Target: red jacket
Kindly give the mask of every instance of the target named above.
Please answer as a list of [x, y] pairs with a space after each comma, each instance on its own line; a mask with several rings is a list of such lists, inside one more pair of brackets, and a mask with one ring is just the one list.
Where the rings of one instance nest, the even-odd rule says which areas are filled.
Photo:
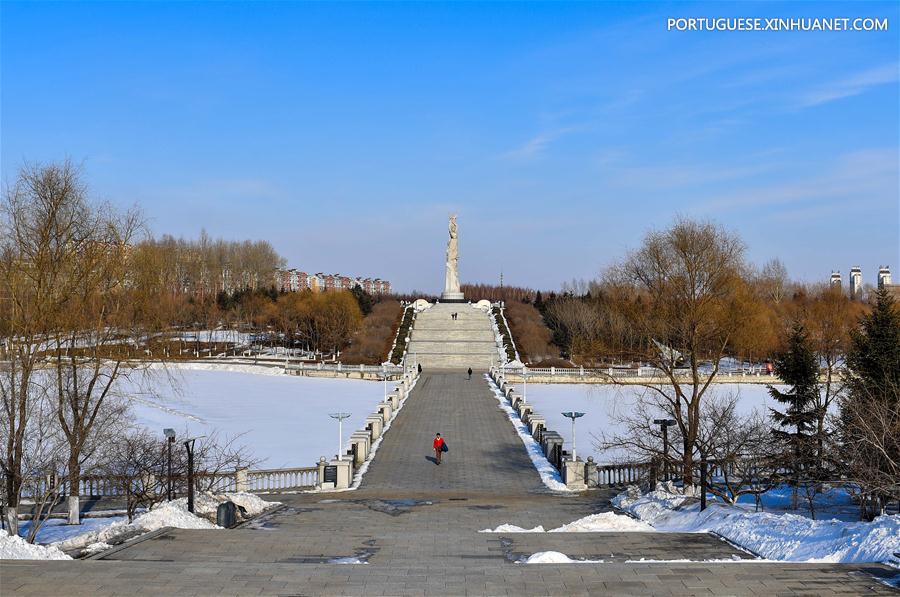
[[433, 446], [435, 450], [439, 450], [441, 449], [444, 442], [443, 438], [440, 437], [436, 437], [433, 442]]

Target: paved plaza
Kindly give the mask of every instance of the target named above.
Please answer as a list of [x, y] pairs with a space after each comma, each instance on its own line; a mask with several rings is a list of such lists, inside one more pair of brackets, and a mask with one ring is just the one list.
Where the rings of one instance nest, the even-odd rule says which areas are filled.
[[[892, 576], [895, 571], [883, 565], [792, 564], [755, 561], [754, 556], [712, 535], [681, 533], [478, 533], [506, 522], [529, 529], [540, 524], [547, 530], [592, 513], [611, 510], [612, 490], [593, 490], [580, 495], [556, 495], [546, 490], [509, 422], [480, 374], [467, 381], [465, 373], [425, 371], [388, 433], [358, 491], [272, 496], [284, 505], [235, 530], [165, 530], [94, 560], [54, 562], [5, 561], [2, 565], [0, 592], [5, 595], [584, 595], [832, 595], [897, 594], [878, 579]], [[578, 559], [603, 560], [592, 564], [522, 564], [521, 559], [547, 549]], [[428, 459], [435, 431], [447, 438], [450, 450], [440, 467]]]

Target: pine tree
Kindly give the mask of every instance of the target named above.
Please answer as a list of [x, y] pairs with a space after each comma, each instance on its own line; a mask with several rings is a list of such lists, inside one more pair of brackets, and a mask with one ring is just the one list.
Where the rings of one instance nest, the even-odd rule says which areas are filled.
[[353, 286], [351, 292], [355, 298], [363, 315], [366, 316], [370, 314], [373, 308], [374, 301], [372, 296], [368, 293], [358, 284]]
[[787, 470], [791, 479], [793, 508], [797, 509], [798, 489], [801, 475], [808, 467], [811, 460], [812, 444], [811, 440], [816, 424], [815, 399], [819, 391], [818, 380], [818, 368], [814, 349], [802, 324], [795, 323], [788, 338], [786, 349], [774, 357], [774, 373], [790, 388], [785, 392], [773, 386], [768, 386], [770, 396], [785, 407], [784, 412], [770, 408], [772, 419], [778, 426], [772, 430], [773, 434], [785, 447], [781, 468]]
[[864, 394], [890, 401], [896, 401], [896, 393], [887, 390], [900, 384], [900, 311], [896, 307], [893, 297], [884, 289], [879, 289], [876, 293], [876, 301], [872, 312], [862, 318], [860, 329], [851, 333], [851, 345], [846, 362], [848, 369], [852, 372], [851, 381], [851, 393]]
[[846, 360], [848, 371], [847, 393], [841, 403], [840, 424], [841, 451], [845, 467], [861, 492], [861, 518], [869, 519], [882, 512], [888, 500], [900, 500], [900, 390], [900, 312], [890, 294], [884, 289], [879, 289], [875, 296], [875, 304], [871, 312], [861, 319], [860, 327], [851, 334], [851, 344]]

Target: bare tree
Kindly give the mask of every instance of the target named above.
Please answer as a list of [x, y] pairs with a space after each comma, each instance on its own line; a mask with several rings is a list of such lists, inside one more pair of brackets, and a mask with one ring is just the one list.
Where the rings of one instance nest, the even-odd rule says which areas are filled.
[[763, 415], [755, 410], [746, 415], [739, 415], [736, 410], [739, 398], [735, 393], [727, 396], [720, 396], [706, 401], [698, 442], [700, 449], [710, 463], [710, 477], [707, 484], [708, 490], [728, 503], [734, 504], [743, 495], [755, 495], [758, 508], [761, 504], [759, 496], [774, 486], [775, 482], [772, 472], [772, 462], [771, 433]]
[[[746, 304], [753, 300], [743, 280], [743, 245], [738, 237], [710, 223], [681, 220], [668, 230], [649, 233], [640, 249], [630, 254], [623, 263], [611, 271], [611, 277], [621, 285], [628, 285], [640, 299], [639, 305], [623, 314], [641, 335], [642, 359], [655, 366], [668, 384], [648, 383], [645, 387], [658, 394], [677, 423], [682, 443], [682, 477], [686, 486], [694, 483], [693, 465], [701, 426], [701, 407], [704, 396], [718, 373], [721, 360], [735, 334], [746, 325]], [[686, 376], [680, 374], [680, 369], [686, 369]]]
[[5, 448], [2, 461], [10, 533], [15, 533], [18, 502], [22, 483], [29, 416], [34, 412], [33, 403], [40, 394], [33, 378], [50, 348], [54, 334], [58, 333], [75, 297], [80, 294], [85, 272], [74, 267], [73, 248], [83, 246], [86, 234], [85, 220], [89, 212], [78, 169], [69, 162], [58, 165], [27, 165], [21, 169], [14, 184], [5, 190], [0, 221], [0, 283], [2, 290], [2, 324], [4, 359], [0, 373], [0, 398], [3, 404], [2, 423], [4, 430]]

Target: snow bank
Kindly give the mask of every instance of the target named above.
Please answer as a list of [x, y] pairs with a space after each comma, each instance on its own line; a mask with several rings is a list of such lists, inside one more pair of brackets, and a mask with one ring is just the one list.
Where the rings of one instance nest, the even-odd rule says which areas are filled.
[[788, 561], [848, 563], [887, 562], [894, 552], [900, 551], [900, 515], [878, 517], [872, 522], [845, 522], [837, 520], [812, 520], [803, 516], [750, 511], [740, 506], [730, 506], [713, 500], [702, 513], [699, 509], [699, 500], [692, 495], [685, 495], [669, 482], [656, 491], [642, 495], [633, 487], [613, 499], [614, 505], [633, 514], [658, 530], [686, 532], [715, 532], [732, 542], [771, 560]]
[[538, 552], [521, 561], [521, 563], [528, 564], [571, 564], [604, 563], [604, 560], [573, 560], [563, 553], [554, 551], [546, 551], [544, 552]]
[[5, 531], [0, 531], [0, 559], [33, 560], [69, 560], [73, 559], [56, 547], [30, 544], [20, 537], [8, 535]]
[[159, 504], [150, 511], [138, 516], [130, 523], [124, 520], [114, 522], [108, 525], [53, 544], [61, 549], [68, 550], [89, 548], [98, 543], [115, 543], [117, 538], [125, 536], [134, 536], [166, 527], [185, 529], [222, 529], [203, 516], [214, 517], [219, 504], [229, 501], [245, 508], [248, 516], [258, 514], [281, 503], [277, 502], [267, 502], [252, 494], [240, 492], [221, 494], [204, 493], [195, 496], [195, 514], [187, 510], [187, 497]]
[[625, 515], [617, 514], [613, 512], [603, 512], [585, 517], [547, 532], [554, 533], [593, 532], [651, 532], [655, 529], [645, 522], [637, 520]]
[[562, 481], [559, 471], [547, 460], [541, 447], [532, 436], [527, 427], [508, 403], [500, 390], [487, 373], [485, 375], [491, 390], [498, 401], [500, 407], [506, 414], [524, 445], [529, 456], [540, 476], [543, 483], [551, 490], [565, 492], [570, 491]]
[[654, 528], [645, 522], [637, 520], [625, 515], [617, 514], [613, 512], [605, 512], [587, 516], [549, 531], [545, 531], [542, 525], [528, 529], [509, 524], [502, 524], [494, 529], [485, 529], [478, 532], [485, 533], [542, 533], [546, 532], [555, 533], [602, 532], [654, 532]]
[[493, 529], [484, 529], [478, 532], [483, 533], [545, 533], [543, 526], [537, 526], [531, 529], [527, 529], [511, 524], [502, 524]]

